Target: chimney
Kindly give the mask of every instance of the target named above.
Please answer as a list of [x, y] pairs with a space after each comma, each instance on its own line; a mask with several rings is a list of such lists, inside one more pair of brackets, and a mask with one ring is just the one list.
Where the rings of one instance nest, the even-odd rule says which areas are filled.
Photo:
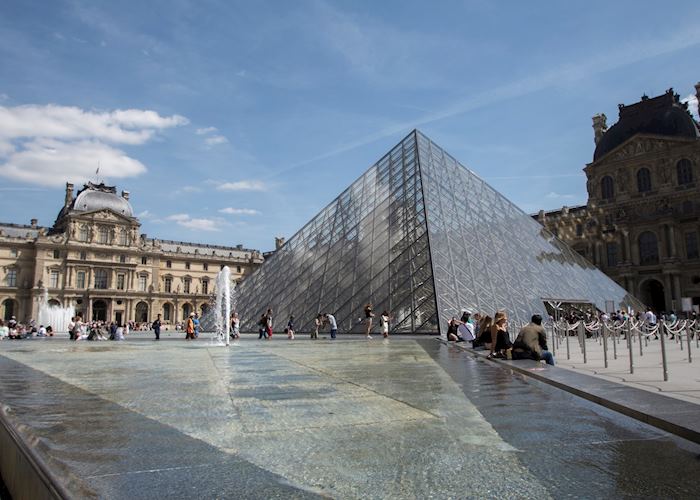
[[36, 228], [37, 226], [38, 220], [36, 218], [32, 218], [30, 222], [32, 228]]
[[72, 203], [73, 197], [73, 191], [74, 185], [71, 183], [67, 182], [66, 185], [66, 192], [65, 197], [64, 206], [67, 207]]
[[130, 195], [129, 191], [125, 191], [123, 190], [121, 194], [121, 195], [124, 199], [128, 201], [129, 199], [129, 195]]
[[285, 238], [283, 237], [276, 237], [275, 240], [275, 249], [278, 250], [283, 246], [285, 242]]
[[606, 115], [602, 113], [600, 113], [593, 116], [594, 140], [595, 144], [597, 145], [604, 134], [607, 130]]
[[699, 82], [695, 84], [696, 98], [698, 106], [698, 115], [700, 115], [700, 82]]

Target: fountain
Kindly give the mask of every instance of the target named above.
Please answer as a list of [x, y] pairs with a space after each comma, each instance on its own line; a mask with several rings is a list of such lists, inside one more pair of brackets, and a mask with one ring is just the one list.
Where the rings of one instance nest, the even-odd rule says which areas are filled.
[[55, 332], [66, 332], [71, 319], [75, 316], [75, 309], [72, 305], [67, 307], [62, 307], [49, 304], [48, 290], [45, 286], [41, 295], [38, 299], [38, 318], [37, 316], [38, 325], [51, 326]]
[[229, 266], [225, 266], [217, 275], [216, 282], [216, 291], [212, 298], [209, 309], [205, 315], [201, 318], [200, 322], [203, 331], [213, 331], [212, 342], [221, 345], [230, 345], [230, 323], [231, 313], [235, 310], [236, 302], [236, 295], [235, 284], [231, 284], [231, 278]]

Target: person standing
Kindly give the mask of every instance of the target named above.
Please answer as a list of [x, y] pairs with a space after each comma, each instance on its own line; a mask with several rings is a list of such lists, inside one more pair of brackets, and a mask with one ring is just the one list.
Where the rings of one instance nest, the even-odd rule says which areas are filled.
[[75, 317], [71, 317], [71, 319], [67, 326], [70, 340], [74, 340], [75, 335], [76, 319]]
[[295, 336], [294, 325], [294, 317], [295, 316], [291, 315], [288, 322], [287, 329], [287, 335], [289, 340], [294, 340]]
[[331, 339], [336, 339], [337, 329], [337, 325], [335, 317], [331, 314], [329, 313], [325, 313], [324, 317], [329, 324], [330, 330]]
[[366, 316], [366, 338], [371, 339], [370, 333], [372, 328], [373, 318], [374, 317], [373, 308], [371, 303], [367, 303], [364, 309], [364, 312]]
[[199, 317], [197, 313], [194, 313], [193, 324], [194, 322], [194, 338], [198, 338], [200, 327], [200, 322]]
[[380, 320], [380, 324], [382, 331], [383, 336], [384, 338], [388, 338], [389, 334], [389, 323], [390, 319], [388, 311], [384, 310], [381, 315]]
[[194, 319], [194, 314], [192, 311], [186, 321], [185, 329], [186, 333], [186, 340], [194, 340], [195, 338]]
[[266, 314], [262, 314], [260, 318], [258, 323], [259, 325], [259, 340], [264, 338], [267, 339], [267, 318]]
[[321, 327], [323, 320], [323, 316], [320, 314], [318, 314], [314, 321], [314, 329], [312, 333], [311, 334], [311, 339], [318, 339], [319, 328]]
[[233, 339], [240, 339], [240, 320], [237, 312], [233, 312], [231, 318], [231, 328], [230, 337]]
[[157, 342], [160, 338], [161, 327], [162, 325], [161, 320], [161, 316], [162, 315], [158, 314], [156, 320], [152, 323], [152, 328], [155, 334], [155, 339]]
[[267, 338], [270, 340], [273, 334], [273, 322], [272, 309], [268, 308], [266, 315], [266, 328]]

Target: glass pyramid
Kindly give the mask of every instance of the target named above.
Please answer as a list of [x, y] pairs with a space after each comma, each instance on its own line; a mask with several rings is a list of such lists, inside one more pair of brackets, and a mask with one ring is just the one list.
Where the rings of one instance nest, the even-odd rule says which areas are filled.
[[533, 313], [546, 315], [545, 300], [589, 302], [604, 311], [607, 301], [613, 301], [616, 308], [639, 305], [627, 292], [417, 130], [412, 132], [344, 191], [239, 285], [238, 306], [244, 331], [257, 331], [257, 320], [270, 306], [276, 319], [276, 330], [285, 325], [289, 316], [294, 314], [297, 331], [311, 331], [317, 313], [330, 312], [335, 315], [340, 333], [362, 330], [363, 307], [370, 301], [377, 316], [385, 309], [392, 315], [392, 333], [445, 333], [449, 319], [465, 309], [491, 314], [504, 308], [516, 322], [527, 322]]

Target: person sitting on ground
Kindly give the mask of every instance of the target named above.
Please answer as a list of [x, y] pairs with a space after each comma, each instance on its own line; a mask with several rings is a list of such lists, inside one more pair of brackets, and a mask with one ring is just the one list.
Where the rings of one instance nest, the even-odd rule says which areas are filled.
[[543, 360], [550, 365], [554, 365], [554, 357], [548, 350], [545, 330], [542, 326], [542, 318], [538, 313], [532, 316], [530, 323], [521, 329], [513, 345], [513, 359], [532, 359], [537, 361]]
[[447, 337], [447, 341], [464, 342], [464, 339], [460, 335], [458, 331], [460, 325], [463, 323], [455, 318], [457, 317], [452, 317], [448, 324]]
[[45, 325], [40, 325], [37, 334], [38, 337], [46, 337], [47, 335], [47, 329], [43, 326]]
[[470, 319], [471, 313], [468, 311], [463, 311], [461, 319], [461, 323], [458, 327], [458, 336], [465, 340], [469, 342], [473, 342], [476, 338], [474, 330], [474, 325]]
[[478, 325], [476, 339], [472, 343], [472, 347], [475, 349], [491, 349], [491, 333], [492, 319], [489, 315], [484, 315]]
[[491, 327], [491, 351], [488, 357], [493, 357], [505, 359], [508, 358], [511, 353], [512, 345], [507, 327], [507, 315], [505, 311], [497, 311], [494, 317], [494, 321]]
[[114, 336], [114, 340], [117, 341], [123, 341], [124, 339], [124, 327], [121, 325], [117, 325], [115, 331]]

